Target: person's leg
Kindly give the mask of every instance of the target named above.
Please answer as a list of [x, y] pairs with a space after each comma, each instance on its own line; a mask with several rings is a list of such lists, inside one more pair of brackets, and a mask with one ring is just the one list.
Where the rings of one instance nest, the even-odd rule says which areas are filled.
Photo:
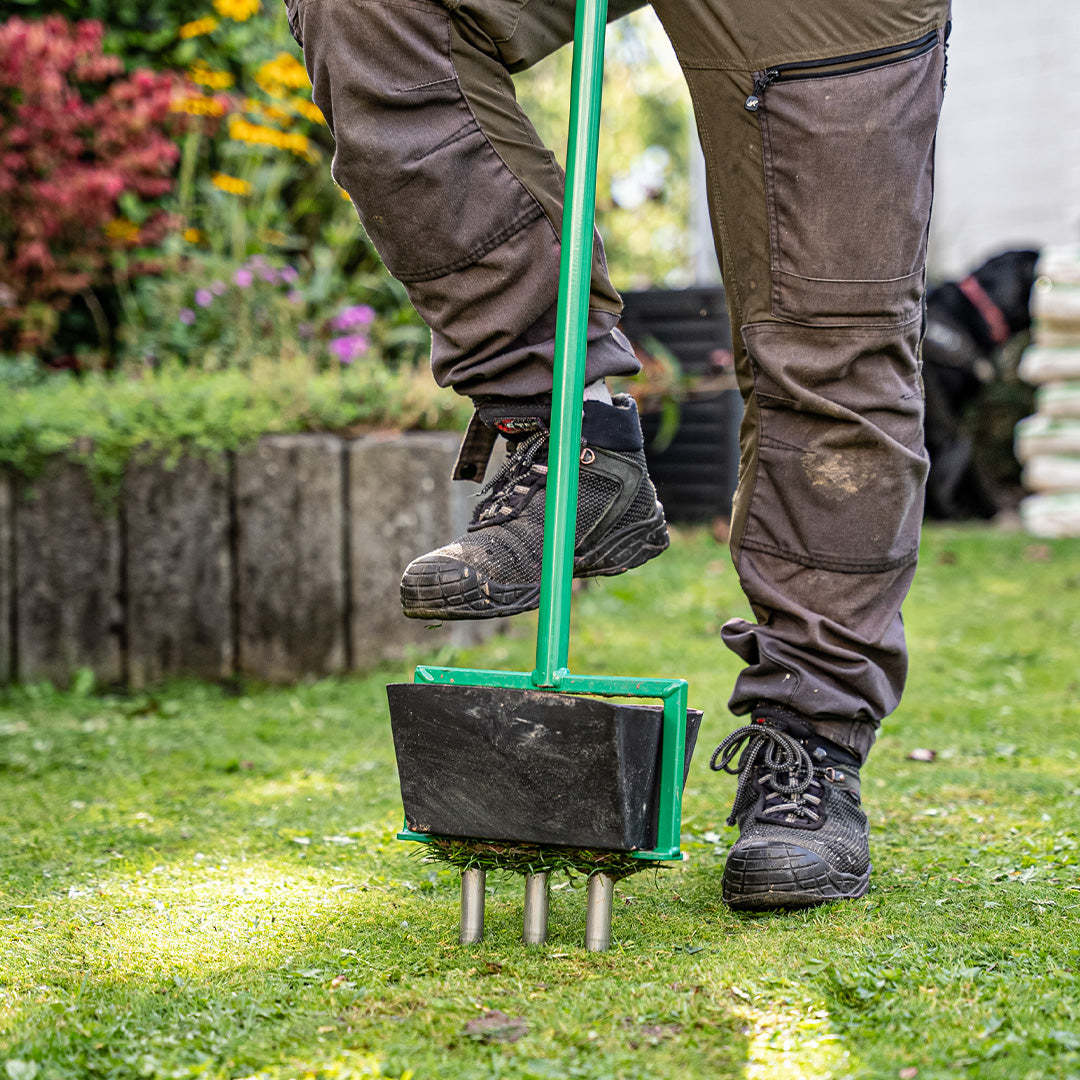
[[932, 196], [934, 140], [944, 78], [944, 42], [949, 0], [654, 0], [688, 78], [706, 158], [714, 227], [734, 329], [737, 371], [746, 407], [731, 542], [733, 557], [756, 621], [731, 620], [722, 638], [745, 662], [729, 706], [752, 720], [713, 762], [730, 770], [731, 755], [745, 744], [735, 811], [742, 832], [725, 869], [725, 899], [741, 907], [794, 906], [865, 893], [870, 870], [864, 817], [859, 808], [857, 767], [869, 751], [877, 725], [899, 702], [908, 667], [900, 609], [915, 570], [926, 471], [919, 359], [926, 237]]
[[[432, 330], [432, 366], [437, 381], [473, 398], [478, 407], [455, 476], [481, 477], [496, 434], [504, 434], [514, 447], [508, 463], [486, 489], [467, 534], [411, 562], [400, 589], [405, 615], [418, 618], [483, 618], [514, 614], [538, 605], [545, 487], [564, 174], [516, 102], [510, 71], [523, 70], [573, 37], [574, 0], [286, 0], [294, 33], [303, 46], [315, 98], [335, 137], [334, 177], [350, 195], [376, 248]], [[666, 524], [646, 469], [637, 411], [629, 397], [612, 403], [601, 382], [607, 375], [632, 374], [640, 367], [629, 344], [616, 327], [622, 304], [608, 278], [600, 236], [596, 236], [585, 377], [599, 399], [584, 409], [575, 575], [621, 574], [667, 547]], [[612, 0], [611, 18], [642, 5], [643, 0]]]
[[[573, 3], [527, 0], [286, 0], [293, 31], [303, 48], [315, 98], [336, 140], [332, 174], [352, 199], [367, 232], [390, 272], [404, 284], [414, 305], [432, 330], [432, 366], [437, 382], [464, 394], [516, 397], [550, 393], [564, 174], [517, 103], [509, 71], [527, 68], [572, 37]], [[602, 243], [596, 236], [586, 381], [639, 370], [629, 344], [615, 331], [622, 303], [608, 279]], [[613, 16], [643, 1], [615, 0]]]

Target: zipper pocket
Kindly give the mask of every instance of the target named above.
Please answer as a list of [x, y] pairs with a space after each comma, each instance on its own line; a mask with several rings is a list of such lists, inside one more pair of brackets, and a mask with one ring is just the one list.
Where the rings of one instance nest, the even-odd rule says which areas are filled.
[[771, 85], [781, 82], [838, 76], [863, 72], [918, 57], [932, 50], [937, 45], [938, 31], [934, 30], [913, 41], [904, 44], [837, 57], [775, 65], [754, 76], [753, 92], [747, 97], [743, 107], [748, 111], [757, 112], [764, 106], [766, 92]]

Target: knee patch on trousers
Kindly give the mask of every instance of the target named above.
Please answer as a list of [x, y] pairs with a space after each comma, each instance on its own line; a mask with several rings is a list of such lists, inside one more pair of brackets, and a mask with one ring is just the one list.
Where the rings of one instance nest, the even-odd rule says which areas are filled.
[[754, 379], [755, 459], [741, 483], [753, 484], [739, 547], [776, 556], [803, 566], [843, 573], [881, 573], [911, 565], [917, 556], [922, 510], [922, 489], [928, 467], [922, 436], [923, 399], [916, 355], [920, 324], [918, 318], [900, 331], [856, 328], [809, 328], [780, 323], [751, 324], [742, 329]]

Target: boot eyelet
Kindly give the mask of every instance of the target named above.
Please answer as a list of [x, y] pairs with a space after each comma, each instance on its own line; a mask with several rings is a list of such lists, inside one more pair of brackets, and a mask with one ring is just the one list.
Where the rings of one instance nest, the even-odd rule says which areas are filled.
[[580, 462], [585, 465], [591, 465], [597, 457], [590, 447], [586, 447], [581, 451], [580, 458]]

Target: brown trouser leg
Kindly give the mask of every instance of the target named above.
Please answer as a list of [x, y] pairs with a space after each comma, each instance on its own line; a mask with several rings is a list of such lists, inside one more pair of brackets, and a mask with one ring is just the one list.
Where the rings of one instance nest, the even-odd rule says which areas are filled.
[[[416, 309], [432, 329], [432, 366], [436, 381], [464, 393], [518, 397], [551, 392], [564, 173], [517, 104], [509, 71], [527, 67], [572, 37], [572, 8], [568, 25], [565, 5], [539, 0], [453, 0], [287, 0], [292, 28], [303, 45], [314, 96], [336, 139], [333, 176], [351, 197], [369, 235], [390, 272], [404, 284]], [[602, 243], [596, 235], [586, 369], [587, 381], [640, 370], [627, 340], [615, 329], [622, 304], [608, 278]], [[612, 0], [613, 16], [640, 4], [640, 0]]]
[[[933, 148], [942, 90], [948, 0], [757, 0], [654, 0], [688, 77], [706, 157], [714, 228], [735, 330], [737, 369], [745, 401], [740, 478], [733, 518], [732, 553], [757, 621], [733, 620], [723, 628], [723, 639], [746, 663], [731, 700], [732, 711], [745, 714], [757, 700], [777, 701], [811, 717], [879, 721], [898, 704], [908, 667], [900, 609], [915, 570], [927, 463], [922, 441], [922, 398], [918, 350], [926, 241], [933, 185]], [[838, 63], [787, 67], [832, 59]]]
[[[714, 225], [735, 332], [737, 370], [746, 405], [731, 551], [757, 621], [732, 620], [722, 638], [745, 662], [730, 704], [741, 715], [758, 700], [775, 701], [810, 716], [877, 722], [897, 705], [907, 672], [900, 608], [915, 569], [925, 474], [918, 350], [936, 125], [943, 87], [945, 0], [653, 0], [688, 78], [705, 155]], [[562, 175], [515, 103], [508, 71], [525, 68], [570, 37], [573, 0], [286, 0], [305, 49], [316, 97], [338, 139], [334, 174], [353, 197], [372, 239], [433, 329], [433, 362], [438, 380], [465, 392], [526, 396], [549, 389]], [[612, 328], [620, 307], [596, 245], [587, 379], [634, 369]]]

